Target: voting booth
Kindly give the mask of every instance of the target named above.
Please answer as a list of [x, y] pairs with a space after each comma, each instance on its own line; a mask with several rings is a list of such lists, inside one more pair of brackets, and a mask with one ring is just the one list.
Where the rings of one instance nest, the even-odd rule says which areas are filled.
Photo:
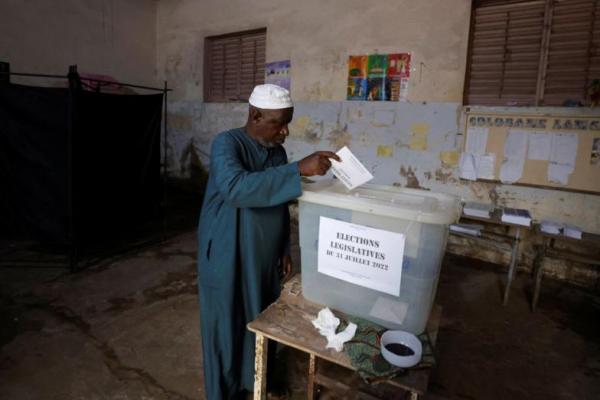
[[299, 222], [303, 293], [307, 299], [353, 315], [367, 319], [391, 329], [399, 329], [418, 334], [424, 331], [435, 296], [441, 264], [446, 244], [449, 224], [456, 222], [460, 214], [460, 202], [453, 196], [427, 191], [366, 184], [349, 192], [337, 179], [303, 185], [303, 196], [299, 198]]

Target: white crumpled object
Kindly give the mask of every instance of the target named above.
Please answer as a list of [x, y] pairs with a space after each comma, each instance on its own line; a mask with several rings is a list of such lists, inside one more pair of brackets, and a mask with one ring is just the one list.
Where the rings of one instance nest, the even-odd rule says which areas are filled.
[[320, 334], [326, 337], [327, 341], [326, 348], [332, 348], [339, 352], [343, 349], [343, 344], [354, 337], [357, 327], [355, 323], [349, 323], [345, 330], [337, 334], [336, 335], [336, 330], [340, 323], [340, 320], [332, 313], [330, 309], [326, 307], [319, 312], [316, 319], [312, 320], [312, 324], [317, 328]]

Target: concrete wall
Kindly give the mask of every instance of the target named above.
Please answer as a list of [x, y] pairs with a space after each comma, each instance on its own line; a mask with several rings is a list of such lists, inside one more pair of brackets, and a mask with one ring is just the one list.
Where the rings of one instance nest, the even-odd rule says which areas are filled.
[[200, 101], [202, 94], [202, 67], [203, 41], [206, 36], [263, 27], [267, 28], [267, 61], [292, 60], [292, 90], [295, 101], [345, 101], [347, 72], [347, 58], [349, 54], [360, 54], [412, 51], [414, 77], [411, 81], [409, 100], [415, 102], [460, 102], [462, 97], [470, 4], [470, 0], [386, 1], [333, 0], [327, 1], [262, 0], [258, 1], [229, 0], [225, 2], [214, 0], [200, 1], [196, 0], [170, 1], [159, 1], [158, 16], [159, 77], [165, 77], [177, 88], [175, 99]]
[[[69, 65], [77, 63], [79, 72], [107, 75], [114, 77], [119, 81], [144, 85], [156, 85], [156, 0], [65, 0], [61, 1], [43, 0], [3, 0], [0, 6], [0, 61], [10, 61], [12, 71], [21, 72], [66, 75]], [[41, 81], [31, 79], [21, 80], [15, 78], [13, 80], [35, 85]]]
[[[222, 130], [244, 125], [248, 105], [204, 103], [202, 99], [202, 58], [204, 37], [214, 35], [263, 27], [267, 27], [267, 62], [290, 59], [292, 67], [292, 95], [296, 103], [295, 114], [286, 148], [291, 159], [297, 160], [317, 149], [336, 149], [347, 144], [375, 175], [375, 183], [428, 189], [454, 194], [466, 200], [493, 201], [499, 205], [530, 208], [534, 217], [567, 220], [590, 231], [600, 232], [600, 197], [567, 192], [479, 182], [469, 183], [459, 180], [456, 162], [463, 143], [462, 102], [470, 11], [470, 0], [386, 1], [361, 2], [352, 0], [323, 2], [312, 0], [300, 2], [288, 0], [236, 1], [220, 2], [215, 0], [199, 1], [159, 1], [158, 12], [158, 75], [175, 88], [169, 105], [170, 131], [168, 154], [170, 172], [181, 177], [190, 177], [207, 165], [212, 138]], [[412, 52], [412, 67], [407, 102], [345, 102], [348, 54]], [[551, 265], [550, 274], [584, 285], [595, 283], [593, 270], [563, 263]], [[490, 250], [485, 246], [465, 246], [458, 240], [452, 240], [449, 246], [451, 251], [498, 262], [507, 262], [509, 254]], [[525, 238], [521, 268], [530, 266], [533, 241]], [[562, 109], [560, 115], [569, 115], [570, 110]]]

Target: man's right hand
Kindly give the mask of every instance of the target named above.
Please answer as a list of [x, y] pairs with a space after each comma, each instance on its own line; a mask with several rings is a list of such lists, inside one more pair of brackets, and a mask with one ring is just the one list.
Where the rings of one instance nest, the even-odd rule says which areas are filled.
[[342, 161], [335, 153], [328, 151], [318, 151], [303, 159], [298, 162], [299, 171], [301, 176], [305, 176], [324, 175], [328, 171], [331, 166], [330, 158], [338, 161]]

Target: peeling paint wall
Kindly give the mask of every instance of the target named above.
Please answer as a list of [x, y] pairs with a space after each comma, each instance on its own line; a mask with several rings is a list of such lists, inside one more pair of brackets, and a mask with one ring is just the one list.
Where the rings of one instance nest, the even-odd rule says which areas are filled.
[[[203, 40], [207, 36], [267, 26], [267, 62], [291, 58], [292, 94], [296, 104], [294, 118], [285, 147], [291, 160], [298, 160], [316, 150], [335, 150], [347, 144], [375, 176], [374, 183], [444, 192], [458, 196], [464, 200], [490, 201], [502, 206], [522, 207], [530, 209], [534, 217], [566, 220], [592, 232], [600, 232], [600, 196], [481, 182], [459, 181], [457, 166], [463, 140], [462, 96], [469, 26], [470, 4], [469, 0], [373, 2], [369, 7], [355, 0], [329, 2], [276, 0], [213, 2], [182, 1], [158, 3], [158, 71], [176, 90], [170, 97], [169, 169], [176, 176], [191, 177], [187, 154], [193, 149], [202, 165], [208, 165], [211, 140], [221, 131], [243, 125], [247, 116], [247, 104], [202, 103], [202, 62]], [[413, 64], [407, 102], [345, 102], [348, 55], [376, 52], [411, 51]], [[453, 239], [448, 250], [492, 261], [507, 264], [509, 252], [497, 252], [476, 243], [465, 244]], [[548, 263], [550, 274], [581, 284], [595, 285], [593, 272], [565, 273], [574, 269], [565, 264]], [[522, 247], [521, 268], [530, 268], [534, 241], [526, 235]], [[563, 108], [563, 116], [571, 111]]]
[[[2, 34], [0, 38], [0, 61], [11, 62], [11, 71], [32, 73], [66, 75], [69, 65], [77, 64], [79, 73], [92, 73], [112, 76], [120, 81], [143, 85], [156, 85], [156, 25], [157, 5], [155, 0], [74, 0], [52, 1], [35, 0], [31, 1], [3, 0], [0, 9], [0, 23]], [[37, 79], [12, 77], [12, 81], [33, 85], [40, 84], [58, 84], [55, 82], [44, 82]]]
[[267, 27], [266, 61], [291, 60], [291, 88], [295, 101], [337, 101], [346, 99], [347, 59], [349, 54], [411, 52], [413, 68], [408, 95], [410, 101], [460, 102], [462, 98], [470, 5], [470, 0], [384, 1], [365, 2], [357, 0], [306, 1], [280, 0], [229, 0], [225, 2], [216, 0], [182, 0], [178, 1], [159, 1], [158, 6], [158, 72], [161, 79], [167, 79], [176, 90], [173, 99], [182, 100], [201, 100], [202, 94], [204, 36], [214, 35]]

